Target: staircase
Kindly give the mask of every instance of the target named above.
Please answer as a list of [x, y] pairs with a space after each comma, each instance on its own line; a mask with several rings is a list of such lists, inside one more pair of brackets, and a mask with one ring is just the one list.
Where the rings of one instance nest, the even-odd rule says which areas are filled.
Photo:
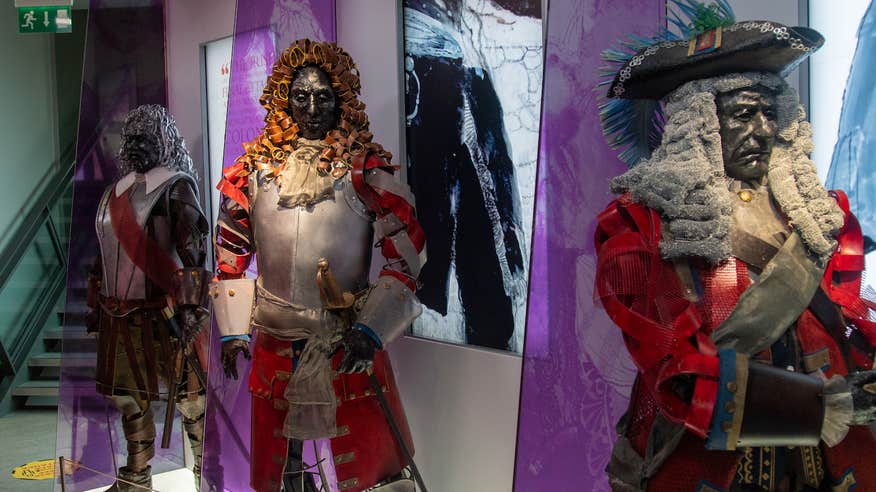
[[[59, 377], [62, 363], [65, 367], [76, 359], [61, 358], [62, 341], [66, 351], [81, 350], [83, 354], [94, 353], [94, 341], [86, 339], [84, 332], [84, 313], [76, 313], [80, 308], [73, 303], [70, 313], [59, 313], [64, 310], [68, 247], [71, 227], [73, 171], [71, 148], [60, 162], [68, 162], [68, 166], [60, 166], [45, 179], [46, 186], [33, 197], [34, 208], [23, 215], [21, 224], [7, 236], [17, 238], [2, 249], [0, 256], [9, 260], [0, 265], [0, 400], [2, 413], [12, 408], [57, 406], [59, 391]], [[69, 319], [71, 329], [61, 332], [64, 318]], [[74, 286], [71, 293], [79, 294], [84, 291], [84, 286]]]
[[[15, 407], [20, 408], [36, 408], [57, 406], [59, 398], [59, 380], [61, 367], [74, 370], [79, 374], [83, 372], [93, 380], [96, 357], [97, 343], [96, 337], [87, 333], [85, 325], [86, 305], [78, 303], [71, 303], [69, 311], [59, 310], [52, 326], [47, 323], [41, 334], [41, 347], [33, 352], [27, 361], [28, 373], [27, 379], [19, 382], [12, 391]], [[85, 298], [85, 286], [74, 286], [74, 297]], [[63, 309], [63, 301], [66, 296], [62, 296], [60, 305]]]

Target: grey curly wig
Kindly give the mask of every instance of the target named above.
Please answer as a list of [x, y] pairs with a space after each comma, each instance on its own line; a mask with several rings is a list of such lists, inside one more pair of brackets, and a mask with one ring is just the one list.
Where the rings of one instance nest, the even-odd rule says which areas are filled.
[[[123, 141], [133, 135], [151, 134], [156, 136], [160, 146], [158, 164], [174, 171], [183, 172], [193, 177], [197, 177], [191, 158], [186, 148], [184, 140], [175, 124], [175, 120], [162, 105], [141, 105], [130, 112], [126, 117], [122, 134]], [[118, 166], [121, 177], [137, 169], [135, 164], [126, 160], [122, 152], [123, 145], [118, 156]]]
[[715, 95], [753, 86], [764, 86], [776, 92], [778, 129], [767, 175], [772, 195], [811, 253], [825, 263], [836, 247], [835, 234], [843, 225], [844, 215], [818, 179], [815, 167], [809, 156], [813, 148], [811, 127], [795, 92], [780, 76], [770, 73], [748, 72], [692, 81], [681, 86], [664, 98], [667, 121], [661, 144], [650, 157], [612, 181], [612, 190], [618, 193], [629, 192], [635, 200], [658, 211], [665, 223], [660, 251], [667, 260], [697, 255], [717, 264], [731, 255], [729, 236], [733, 203], [728, 192], [730, 179], [725, 175]]

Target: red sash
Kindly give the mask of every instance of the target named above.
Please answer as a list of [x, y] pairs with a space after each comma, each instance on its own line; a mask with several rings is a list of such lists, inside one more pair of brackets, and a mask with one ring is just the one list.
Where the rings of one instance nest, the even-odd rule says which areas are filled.
[[138, 224], [131, 202], [130, 195], [133, 191], [133, 187], [121, 196], [117, 196], [114, 189], [110, 190], [109, 210], [112, 228], [122, 248], [137, 268], [144, 272], [149, 279], [166, 293], [173, 293], [173, 275], [180, 267], [155, 241], [146, 234], [144, 227]]

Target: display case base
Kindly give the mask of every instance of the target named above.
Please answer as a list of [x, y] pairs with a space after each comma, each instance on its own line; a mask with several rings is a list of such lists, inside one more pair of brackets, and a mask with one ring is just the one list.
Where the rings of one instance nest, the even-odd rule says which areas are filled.
[[[154, 475], [152, 489], [161, 492], [196, 492], [193, 473], [190, 469], [184, 468]], [[105, 486], [90, 490], [85, 492], [102, 492], [112, 484], [110, 483]]]

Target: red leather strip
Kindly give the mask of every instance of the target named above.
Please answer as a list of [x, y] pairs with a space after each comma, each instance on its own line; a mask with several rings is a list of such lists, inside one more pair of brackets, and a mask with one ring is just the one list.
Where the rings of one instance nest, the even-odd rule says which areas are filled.
[[223, 194], [241, 206], [243, 209], [248, 211], [250, 206], [247, 195], [241, 190], [239, 185], [232, 184], [228, 179], [222, 178], [216, 188]]
[[382, 211], [379, 204], [379, 197], [373, 189], [365, 183], [364, 176], [366, 169], [365, 164], [368, 152], [362, 152], [353, 157], [351, 163], [352, 167], [351, 172], [351, 179], [353, 186], [359, 197], [363, 202], [372, 212], [380, 214]]
[[718, 381], [708, 379], [700, 378], [697, 382], [688, 415], [685, 425], [686, 428], [701, 437], [705, 438], [711, 423], [719, 387]]
[[389, 269], [382, 269], [379, 276], [390, 276], [395, 278], [405, 284], [405, 286], [413, 292], [416, 292], [417, 287], [415, 279], [395, 270]]

